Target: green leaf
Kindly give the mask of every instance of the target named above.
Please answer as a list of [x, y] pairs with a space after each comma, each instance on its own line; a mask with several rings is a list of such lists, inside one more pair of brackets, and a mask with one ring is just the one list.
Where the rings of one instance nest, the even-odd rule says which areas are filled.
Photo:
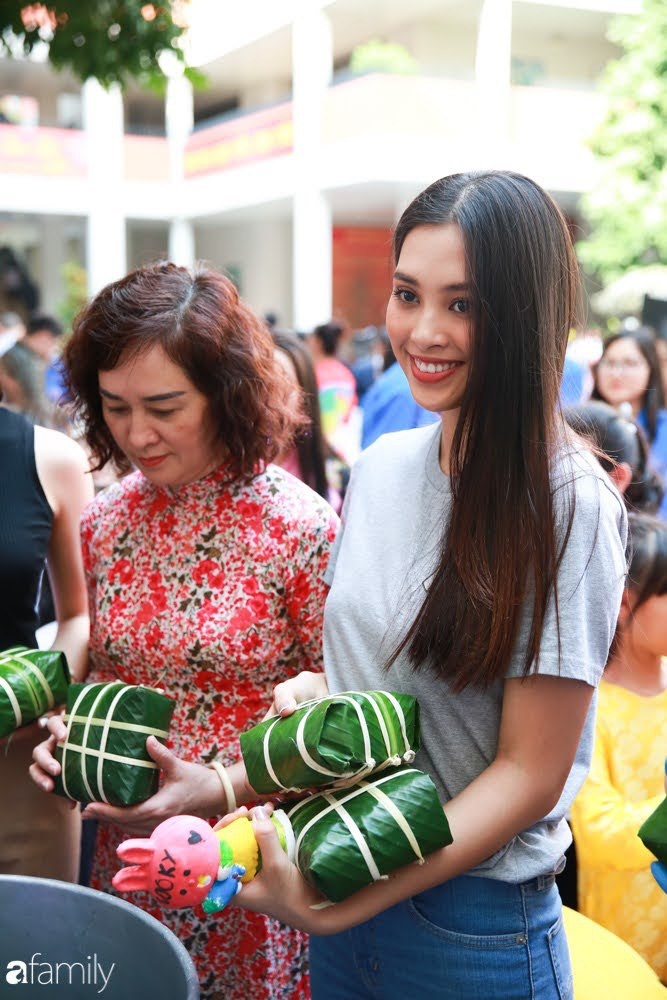
[[161, 54], [169, 50], [184, 64], [185, 58], [181, 44], [185, 28], [173, 20], [174, 0], [161, 0], [151, 3], [141, 0], [97, 0], [93, 2], [78, 0], [58, 0], [54, 3], [28, 4], [23, 0], [0, 0], [0, 49], [12, 55], [12, 43], [29, 56], [35, 45], [45, 43], [49, 46], [49, 59], [56, 71], [69, 70], [83, 81], [95, 77], [106, 89], [116, 83], [123, 87], [133, 80], [141, 86], [164, 92], [167, 80], [158, 60]]

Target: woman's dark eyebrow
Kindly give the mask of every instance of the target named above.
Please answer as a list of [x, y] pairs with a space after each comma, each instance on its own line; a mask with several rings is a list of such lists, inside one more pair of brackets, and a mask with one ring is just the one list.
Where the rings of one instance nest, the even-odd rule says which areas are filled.
[[176, 391], [167, 393], [144, 397], [143, 400], [147, 402], [157, 402], [169, 400], [185, 395], [185, 391]]
[[[146, 397], [143, 397], [143, 401], [148, 402], [159, 402], [177, 398], [186, 394], [185, 391], [175, 391], [169, 393], [159, 394]], [[101, 395], [109, 399], [117, 401], [122, 401], [122, 397], [112, 393], [100, 387], [99, 391]]]
[[394, 274], [394, 279], [410, 284], [417, 286], [419, 282], [415, 279], [406, 274], [397, 270]]
[[[468, 291], [469, 285], [464, 281], [463, 283], [455, 283], [443, 286], [442, 286], [441, 290], [447, 292]], [[417, 287], [420, 283], [414, 278], [400, 271], [396, 271], [394, 274], [394, 279], [400, 281], [410, 284]]]

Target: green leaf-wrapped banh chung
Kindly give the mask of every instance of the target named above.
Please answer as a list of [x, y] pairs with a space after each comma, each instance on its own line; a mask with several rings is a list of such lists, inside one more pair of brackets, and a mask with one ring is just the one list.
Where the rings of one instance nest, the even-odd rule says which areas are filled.
[[419, 708], [416, 699], [410, 695], [379, 691], [365, 692], [345, 692], [302, 704], [291, 716], [268, 719], [240, 736], [241, 748], [251, 788], [261, 794], [347, 784], [384, 768], [412, 762], [419, 747]]
[[32, 650], [22, 645], [0, 652], [0, 737], [4, 737], [20, 727], [31, 723], [48, 710], [64, 703], [70, 683], [70, 673], [64, 653], [56, 650]]
[[640, 838], [649, 851], [654, 854], [658, 861], [667, 864], [667, 796], [647, 819], [640, 828], [638, 834]]
[[146, 751], [146, 739], [151, 734], [163, 741], [167, 737], [175, 702], [152, 688], [115, 681], [111, 683], [72, 684], [68, 693], [65, 719], [67, 737], [56, 746], [55, 757], [61, 765], [61, 773], [54, 781], [54, 792], [80, 802], [100, 801], [122, 806], [135, 804], [145, 800], [157, 791], [159, 783], [159, 768]]
[[353, 787], [321, 792], [296, 804], [287, 812], [295, 839], [295, 862], [304, 878], [332, 902], [339, 902], [365, 886], [385, 877], [398, 868], [411, 862], [423, 863], [427, 855], [451, 843], [452, 836], [435, 787], [429, 776], [412, 768], [403, 767], [359, 782]]

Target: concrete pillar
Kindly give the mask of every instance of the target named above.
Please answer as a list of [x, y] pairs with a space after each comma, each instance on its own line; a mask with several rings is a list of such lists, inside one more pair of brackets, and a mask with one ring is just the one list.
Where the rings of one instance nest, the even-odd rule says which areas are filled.
[[[184, 180], [184, 156], [187, 139], [192, 130], [194, 121], [193, 93], [191, 84], [184, 75], [180, 64], [174, 64], [169, 70], [165, 109], [166, 130], [169, 150], [170, 178], [175, 191], [174, 204], [178, 203], [180, 199], [179, 193]], [[195, 245], [194, 228], [191, 221], [182, 217], [171, 219], [169, 231], [169, 258], [176, 264], [191, 267], [195, 260]]]
[[122, 209], [121, 192], [124, 174], [124, 134], [123, 107], [120, 89], [114, 85], [107, 91], [92, 77], [83, 86], [83, 122], [88, 148], [90, 199], [90, 210], [87, 221], [86, 264], [89, 294], [93, 295], [110, 282], [122, 277], [126, 272], [126, 222]]
[[179, 266], [192, 267], [196, 258], [194, 225], [189, 219], [177, 218], [170, 221], [169, 230], [168, 255], [170, 260]]
[[297, 0], [292, 30], [294, 161], [295, 187], [293, 210], [293, 288], [294, 324], [297, 329], [307, 331], [330, 318], [332, 307], [332, 216], [328, 200], [320, 185], [320, 164], [322, 153], [322, 109], [324, 97], [333, 73], [333, 50], [330, 20], [312, 0]]
[[483, 0], [478, 28], [475, 68], [477, 89], [479, 132], [486, 154], [486, 165], [494, 165], [494, 143], [504, 148], [508, 139], [511, 76], [512, 6], [512, 0]]
[[64, 228], [64, 220], [58, 216], [44, 215], [41, 219], [40, 264], [41, 309], [52, 314], [64, 296], [63, 277], [63, 266], [66, 261], [66, 242]]

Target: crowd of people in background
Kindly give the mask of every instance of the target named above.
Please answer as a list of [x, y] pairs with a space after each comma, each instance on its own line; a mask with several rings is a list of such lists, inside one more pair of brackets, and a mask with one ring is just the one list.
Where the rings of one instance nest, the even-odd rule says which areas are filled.
[[[414, 400], [405, 375], [392, 352], [384, 325], [370, 326], [357, 330], [334, 318], [308, 332], [282, 329], [275, 313], [267, 313], [264, 320], [274, 339], [278, 357], [295, 386], [294, 405], [305, 405], [309, 427], [302, 429], [289, 453], [278, 458], [278, 463], [325, 498], [340, 512], [350, 469], [362, 451], [385, 433], [425, 426], [438, 419]], [[639, 448], [646, 453], [646, 472], [662, 483], [667, 475], [667, 332], [642, 326], [632, 317], [624, 320], [620, 330], [607, 336], [598, 328], [572, 334], [565, 360], [561, 389], [561, 406], [572, 407], [590, 400], [605, 402], [638, 429]], [[0, 315], [0, 388], [3, 406], [24, 414], [38, 425], [62, 430], [81, 440], [81, 434], [73, 424], [66, 400], [63, 370], [59, 358], [65, 340], [59, 319], [37, 311], [24, 322], [17, 314]], [[96, 485], [106, 486], [114, 472], [97, 470]], [[667, 497], [655, 512], [667, 520]], [[636, 491], [637, 478], [634, 474], [629, 483], [630, 494]]]
[[[300, 670], [322, 670], [323, 575], [355, 463], [382, 435], [436, 424], [439, 414], [420, 406], [382, 326], [354, 330], [334, 319], [307, 332], [282, 329], [273, 314], [263, 324], [239, 299], [230, 281], [211, 271], [186, 272], [167, 263], [138, 270], [118, 284], [132, 324], [99, 297], [77, 323], [74, 338], [47, 314], [0, 317], [0, 557], [7, 563], [11, 538], [26, 537], [25, 519], [34, 535], [24, 552], [26, 591], [19, 608], [5, 600], [0, 619], [0, 647], [34, 643], [35, 630], [52, 621], [77, 678], [113, 679], [114, 648], [126, 665], [125, 681], [163, 685], [177, 700], [176, 754], [192, 764], [216, 753], [233, 764], [237, 730], [261, 719], [272, 685]], [[667, 334], [623, 317], [614, 334], [572, 332], [561, 387], [561, 409], [573, 441], [590, 450], [629, 514], [626, 582], [617, 626], [600, 690], [592, 769], [570, 811], [576, 849], [569, 851], [569, 880], [560, 882], [566, 901], [628, 942], [667, 984], [667, 898], [650, 878], [649, 856], [636, 831], [663, 796], [662, 766], [667, 740]], [[32, 727], [0, 761], [3, 786], [15, 788], [17, 808], [0, 825], [0, 870], [75, 880], [79, 861], [80, 816], [20, 780], [38, 735]], [[201, 981], [210, 994], [227, 987], [230, 955], [243, 956], [243, 996], [260, 996], [259, 983], [280, 968], [294, 995], [307, 997], [305, 935], [239, 908], [225, 922], [223, 947], [214, 921], [171, 916], [174, 932], [197, 937], [197, 951], [207, 970]], [[196, 602], [205, 642], [191, 648], [186, 622], [173, 624], [175, 582], [184, 570], [175, 539], [223, 522], [239, 557], [232, 571], [227, 564], [228, 598], [213, 611], [202, 595], [214, 577], [199, 578], [177, 600]], [[119, 832], [105, 825], [86, 849], [81, 879], [108, 889]], [[163, 656], [151, 657], [152, 629], [166, 633], [175, 655], [188, 661], [188, 675], [165, 680]], [[179, 422], [163, 430], [171, 403], [149, 407], [144, 400], [166, 381], [179, 395]], [[17, 829], [44, 829], [55, 824], [47, 868], [29, 836], [17, 851]], [[174, 494], [174, 477], [159, 483], [160, 444], [182, 463], [182, 492]], [[268, 531], [262, 567], [247, 560], [247, 532]], [[215, 801], [216, 772], [198, 777], [196, 809]], [[74, 526], [93, 495], [84, 470], [93, 466], [98, 497], [83, 515], [83, 559], [79, 553]], [[152, 562], [139, 570], [140, 551], [128, 551], [120, 538], [131, 524]], [[152, 326], [152, 296], [170, 299], [169, 321]], [[220, 574], [215, 536], [199, 539], [213, 554], [205, 574]], [[254, 389], [235, 394], [226, 381], [225, 365]], [[91, 637], [83, 623], [84, 573], [91, 602]], [[246, 632], [250, 619], [261, 624], [260, 639], [249, 645]], [[102, 412], [96, 402], [97, 371], [104, 372]], [[11, 590], [8, 567], [0, 567], [3, 594]], [[144, 619], [126, 613], [128, 600], [132, 609], [151, 606]], [[204, 327], [216, 313], [222, 338]], [[289, 619], [297, 623], [297, 637], [277, 626]], [[289, 586], [274, 603], [287, 564]], [[242, 699], [237, 689], [239, 663], [246, 679]], [[243, 949], [249, 936], [255, 948], [253, 965]], [[259, 463], [265, 472], [249, 481], [248, 469]], [[240, 606], [235, 595], [245, 581], [248, 593]], [[224, 364], [208, 358], [213, 344]], [[10, 504], [19, 527], [6, 522]], [[105, 819], [94, 807], [84, 817]]]

